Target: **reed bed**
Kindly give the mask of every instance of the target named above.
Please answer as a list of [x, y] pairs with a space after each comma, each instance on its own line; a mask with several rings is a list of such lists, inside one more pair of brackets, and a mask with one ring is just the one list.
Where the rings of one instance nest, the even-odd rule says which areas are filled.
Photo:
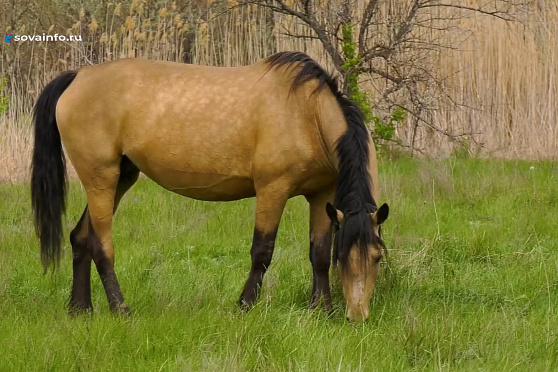
[[[312, 32], [300, 22], [255, 6], [239, 6], [238, 2], [230, 0], [184, 1], [134, 0], [118, 2], [92, 1], [92, 7], [84, 10], [77, 5], [63, 14], [54, 4], [45, 2], [33, 5], [35, 13], [42, 15], [38, 19], [23, 11], [20, 19], [13, 19], [15, 1], [2, 0], [0, 4], [0, 29], [17, 34], [48, 34], [81, 35], [82, 42], [25, 42], [1, 44], [0, 77], [6, 83], [0, 86], [0, 95], [7, 104], [0, 106], [0, 182], [19, 182], [27, 180], [31, 140], [30, 125], [33, 102], [44, 85], [60, 71], [122, 58], [145, 58], [222, 66], [235, 66], [253, 63], [277, 51], [288, 50], [304, 51], [331, 69], [327, 56], [319, 42], [311, 38]], [[403, 146], [412, 145], [428, 156], [444, 156], [458, 148], [480, 155], [513, 158], [556, 158], [558, 154], [556, 123], [557, 119], [558, 63], [558, 5], [549, 0], [541, 0], [522, 23], [511, 23], [480, 16], [463, 19], [447, 40], [455, 40], [453, 47], [431, 55], [433, 68], [444, 78], [444, 88], [454, 103], [441, 104], [427, 116], [435, 126], [452, 133], [471, 133], [456, 141], [435, 132], [424, 126], [415, 131], [415, 123], [411, 116], [397, 128], [397, 135]], [[387, 83], [382, 78], [367, 77], [363, 85], [370, 93], [376, 114], [385, 116], [388, 112], [380, 97], [374, 93]], [[53, 17], [42, 19], [43, 15], [51, 13]], [[293, 33], [309, 37], [292, 37]]]

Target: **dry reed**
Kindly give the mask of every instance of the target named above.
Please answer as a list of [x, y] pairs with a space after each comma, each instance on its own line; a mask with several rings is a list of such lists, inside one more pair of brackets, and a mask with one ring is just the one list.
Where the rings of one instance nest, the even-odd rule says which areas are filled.
[[[82, 42], [23, 42], [1, 45], [0, 78], [6, 78], [9, 84], [0, 94], [9, 98], [9, 106], [0, 116], [0, 182], [20, 182], [27, 180], [31, 143], [30, 116], [33, 103], [40, 89], [60, 71], [121, 58], [146, 58], [212, 65], [233, 66], [253, 63], [277, 51], [286, 50], [302, 50], [325, 65], [331, 66], [318, 40], [293, 37], [289, 34], [312, 35], [308, 29], [293, 19], [277, 15], [259, 7], [237, 7], [237, 1], [162, 2], [142, 0], [132, 0], [119, 3], [99, 2], [105, 7], [95, 13], [100, 19], [82, 10], [68, 27], [53, 26], [46, 30], [40, 29], [37, 23], [18, 24], [13, 27], [0, 25], [0, 29], [17, 34], [63, 33], [82, 36]], [[434, 67], [447, 78], [444, 82], [447, 92], [461, 106], [443, 105], [429, 114], [429, 119], [439, 127], [452, 132], [472, 132], [472, 136], [458, 143], [469, 151], [490, 156], [522, 158], [557, 158], [557, 129], [558, 53], [554, 46], [558, 44], [558, 5], [550, 0], [540, 1], [524, 24], [506, 23], [480, 16], [463, 20], [457, 32], [470, 31], [471, 36], [449, 50], [434, 55]], [[429, 155], [446, 155], [457, 145], [443, 136], [423, 128], [416, 133], [414, 145]], [[376, 77], [364, 85], [370, 88], [376, 110], [384, 115], [381, 99], [374, 96], [374, 90], [386, 83]], [[410, 142], [414, 124], [410, 118], [398, 128], [398, 136], [407, 146]]]

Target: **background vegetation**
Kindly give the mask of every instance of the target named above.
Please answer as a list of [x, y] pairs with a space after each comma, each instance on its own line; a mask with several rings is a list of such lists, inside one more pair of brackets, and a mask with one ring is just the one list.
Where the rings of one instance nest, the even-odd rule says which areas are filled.
[[[395, 143], [416, 153], [445, 156], [459, 147], [472, 154], [512, 158], [556, 158], [558, 145], [557, 123], [558, 57], [556, 49], [558, 30], [558, 3], [551, 0], [474, 0], [445, 2], [438, 0], [361, 0], [309, 1], [139, 0], [110, 1], [104, 0], [40, 0], [0, 0], [0, 30], [20, 34], [80, 34], [83, 41], [74, 43], [46, 42], [1, 43], [0, 82], [0, 181], [21, 181], [26, 179], [29, 159], [29, 127], [31, 107], [42, 87], [60, 71], [126, 57], [150, 58], [202, 64], [232, 66], [253, 63], [280, 50], [302, 50], [343, 78], [346, 90], [369, 111], [369, 124], [376, 129], [376, 139], [385, 146]], [[283, 6], [303, 15], [309, 10], [304, 4], [312, 4], [311, 13], [330, 45], [331, 52], [313, 27], [284, 10]], [[367, 13], [370, 4], [376, 4], [372, 13]], [[456, 5], [476, 9], [467, 12]]]

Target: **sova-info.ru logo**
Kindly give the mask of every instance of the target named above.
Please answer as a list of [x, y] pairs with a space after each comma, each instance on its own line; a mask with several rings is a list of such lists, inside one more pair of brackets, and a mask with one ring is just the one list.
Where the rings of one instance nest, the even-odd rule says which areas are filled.
[[61, 42], [68, 41], [82, 41], [81, 35], [70, 35], [68, 36], [56, 34], [52, 35], [48, 35], [44, 33], [42, 35], [38, 34], [34, 35], [15, 35], [11, 33], [5, 35], [4, 40], [6, 43], [10, 43], [13, 41], [17, 42], [22, 41], [63, 41]]

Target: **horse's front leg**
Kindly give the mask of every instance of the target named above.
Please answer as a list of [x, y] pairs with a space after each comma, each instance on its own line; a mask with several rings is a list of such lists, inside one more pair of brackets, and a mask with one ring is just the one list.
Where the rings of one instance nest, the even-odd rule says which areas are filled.
[[251, 269], [239, 301], [239, 306], [244, 309], [248, 309], [253, 306], [258, 296], [262, 283], [264, 275], [268, 268], [271, 262], [278, 228], [283, 210], [289, 196], [288, 189], [285, 185], [276, 184], [272, 184], [256, 191], [256, 213], [255, 226], [251, 251]]
[[331, 298], [329, 280], [329, 272], [331, 261], [331, 245], [332, 241], [331, 224], [326, 212], [326, 202], [332, 202], [334, 193], [333, 190], [323, 192], [306, 197], [310, 207], [310, 249], [309, 256], [313, 269], [313, 286], [310, 304], [311, 309], [317, 307], [321, 297], [324, 310], [331, 310]]

